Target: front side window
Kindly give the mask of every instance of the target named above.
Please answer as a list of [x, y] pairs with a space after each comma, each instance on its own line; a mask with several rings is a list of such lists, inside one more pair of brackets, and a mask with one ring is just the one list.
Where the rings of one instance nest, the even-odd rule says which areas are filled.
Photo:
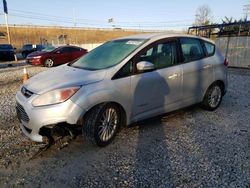
[[156, 69], [159, 69], [169, 67], [175, 65], [177, 62], [176, 43], [173, 41], [169, 42], [156, 43], [155, 45], [154, 45], [149, 49], [144, 52], [137, 58], [136, 62], [145, 61], [146, 61], [150, 62], [154, 64]]
[[205, 57], [204, 50], [203, 52], [202, 46], [199, 40], [200, 39], [190, 38], [180, 38], [181, 47], [184, 60], [184, 62], [188, 62], [200, 59]]
[[141, 39], [119, 39], [121, 40], [116, 40], [108, 42], [96, 48], [88, 53], [71, 65], [71, 66], [85, 69], [90, 70], [98, 70], [108, 68], [114, 66], [118, 64], [131, 53], [145, 42], [145, 40]]
[[132, 62], [130, 61], [124, 65], [117, 73], [114, 77], [113, 79], [121, 78], [126, 77], [131, 75], [132, 71]]

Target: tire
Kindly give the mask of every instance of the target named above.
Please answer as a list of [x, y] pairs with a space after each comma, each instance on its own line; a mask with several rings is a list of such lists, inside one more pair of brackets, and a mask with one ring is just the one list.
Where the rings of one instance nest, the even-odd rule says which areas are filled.
[[203, 100], [202, 105], [203, 108], [207, 110], [212, 111], [218, 108], [221, 103], [223, 95], [222, 87], [218, 84], [214, 84], [210, 86], [206, 92], [206, 93]]
[[53, 67], [54, 63], [52, 59], [48, 58], [50, 59], [46, 59], [44, 65], [46, 67], [50, 67], [48, 68]]
[[111, 143], [117, 133], [122, 121], [121, 120], [121, 113], [119, 108], [118, 106], [111, 103], [106, 103], [108, 104], [102, 104], [95, 107], [87, 114], [84, 123], [82, 131], [84, 136], [86, 140], [92, 144], [102, 147], [103, 147]]

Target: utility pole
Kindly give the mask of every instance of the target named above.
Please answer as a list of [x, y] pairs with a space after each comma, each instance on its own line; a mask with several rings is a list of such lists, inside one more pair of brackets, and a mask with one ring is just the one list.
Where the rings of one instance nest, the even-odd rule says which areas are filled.
[[250, 5], [243, 5], [243, 13], [246, 20], [247, 20], [248, 16], [250, 13]]
[[73, 10], [73, 19], [74, 27], [76, 27], [76, 20], [75, 11], [75, 7]]
[[5, 14], [4, 12], [6, 25], [8, 38], [8, 43], [11, 44], [11, 42], [9, 30], [8, 21], [8, 17], [6, 13]]
[[11, 40], [9, 31], [8, 20], [8, 11], [7, 4], [6, 0], [3, 0], [3, 5], [5, 18], [6, 26], [7, 29], [8, 43], [11, 44]]
[[[109, 20], [108, 18], [108, 23], [112, 24], [114, 22], [114, 18], [110, 18]], [[110, 25], [114, 28], [116, 26], [114, 25]]]
[[75, 45], [77, 42], [77, 36], [76, 23], [75, 9], [74, 7], [73, 10], [73, 20], [75, 33]]

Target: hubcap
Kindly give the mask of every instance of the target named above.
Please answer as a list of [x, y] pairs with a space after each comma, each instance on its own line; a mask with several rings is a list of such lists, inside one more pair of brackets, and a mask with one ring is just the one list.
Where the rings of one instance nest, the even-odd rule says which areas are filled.
[[103, 113], [99, 123], [100, 123], [99, 127], [98, 128], [98, 134], [101, 140], [104, 141], [109, 141], [107, 140], [111, 139], [114, 134], [117, 127], [118, 121], [118, 116], [116, 110], [113, 108], [107, 108]]
[[49, 59], [47, 60], [46, 61], [46, 66], [49, 67], [53, 66], [53, 60]]
[[214, 108], [218, 106], [217, 105], [220, 103], [221, 97], [221, 90], [219, 86], [215, 86], [212, 91], [210, 95], [209, 94], [208, 102], [210, 106], [210, 107]]

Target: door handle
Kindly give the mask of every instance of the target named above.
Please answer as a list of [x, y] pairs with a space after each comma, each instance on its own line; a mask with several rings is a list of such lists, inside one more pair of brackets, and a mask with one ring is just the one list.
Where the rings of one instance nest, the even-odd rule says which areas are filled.
[[179, 75], [175, 73], [169, 76], [167, 77], [170, 79], [174, 79]]
[[205, 68], [203, 69], [209, 68], [212, 66], [209, 64], [202, 67]]

